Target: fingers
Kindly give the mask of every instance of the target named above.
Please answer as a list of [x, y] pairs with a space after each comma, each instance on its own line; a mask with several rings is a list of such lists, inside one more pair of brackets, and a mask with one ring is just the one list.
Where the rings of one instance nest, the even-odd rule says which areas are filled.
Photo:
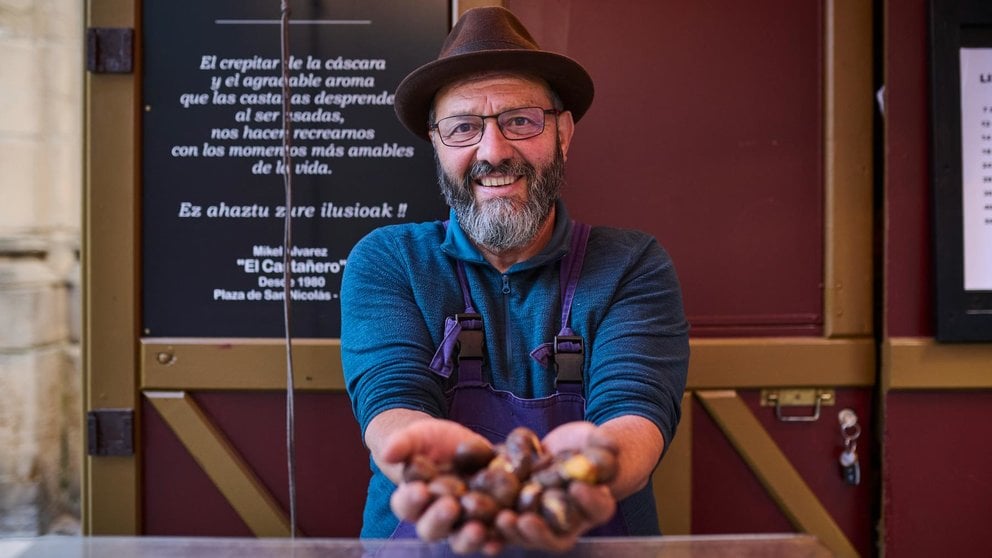
[[569, 486], [569, 495], [578, 507], [581, 514], [585, 517], [588, 524], [586, 528], [591, 528], [605, 523], [611, 519], [616, 511], [616, 502], [606, 485], [593, 485], [575, 482]]
[[437, 462], [445, 462], [450, 460], [459, 444], [464, 441], [471, 440], [480, 441], [486, 445], [491, 445], [484, 437], [457, 423], [451, 421], [438, 419], [416, 421], [390, 435], [383, 446], [381, 455], [384, 460], [391, 463], [401, 463], [406, 461], [415, 454], [421, 454]]
[[488, 539], [488, 529], [481, 523], [477, 521], [469, 521], [459, 530], [451, 534], [448, 538], [448, 542], [451, 548], [455, 553], [462, 554], [468, 554], [482, 550]]
[[[548, 542], [558, 538], [539, 515], [530, 512], [519, 514], [506, 510], [498, 515], [495, 524], [497, 529], [507, 544], [531, 549], [558, 550], [557, 542]], [[563, 549], [569, 547], [564, 545]]]
[[499, 554], [504, 549], [505, 545], [502, 541], [494, 540], [490, 539], [485, 542], [482, 548], [482, 553], [491, 556], [495, 556]]
[[510, 510], [502, 510], [497, 516], [494, 523], [497, 530], [509, 545], [515, 545], [524, 546], [527, 542], [525, 538], [520, 532], [517, 525], [519, 515]]
[[580, 449], [586, 445], [589, 438], [596, 429], [595, 425], [590, 422], [582, 421], [576, 421], [563, 424], [549, 432], [542, 441], [547, 451], [553, 454], [560, 453], [564, 451]]
[[393, 493], [390, 500], [390, 504], [393, 511], [399, 519], [415, 524], [415, 528], [419, 538], [429, 541], [435, 541], [448, 537], [460, 515], [460, 508], [456, 500], [449, 496], [433, 499], [429, 493], [424, 483], [418, 481], [401, 484]]
[[572, 531], [565, 533], [559, 533], [553, 530], [545, 519], [536, 513], [517, 514], [508, 510], [501, 511], [494, 524], [507, 545], [558, 552], [569, 550], [583, 533], [610, 520], [616, 510], [616, 503], [607, 487], [590, 485], [583, 483], [574, 483], [569, 488], [569, 495], [583, 518]]
[[390, 497], [390, 506], [395, 515], [400, 519], [405, 521], [414, 522], [420, 517], [431, 500], [431, 496], [428, 491], [425, 483], [419, 482], [409, 482], [400, 484]]
[[532, 513], [527, 513], [519, 516], [516, 527], [521, 539], [520, 545], [530, 548], [538, 548], [554, 552], [562, 552], [573, 547], [577, 541], [579, 534], [585, 530], [579, 530], [564, 534], [557, 534], [553, 532], [545, 521], [537, 515]]
[[416, 523], [416, 531], [420, 539], [427, 541], [436, 541], [448, 537], [459, 517], [460, 508], [455, 499], [449, 496], [445, 496], [438, 499], [425, 510]]
[[613, 434], [586, 421], [576, 421], [561, 425], [548, 433], [542, 442], [551, 453], [556, 453], [568, 450], [580, 450], [588, 446], [606, 449], [616, 454], [619, 450], [618, 443]]

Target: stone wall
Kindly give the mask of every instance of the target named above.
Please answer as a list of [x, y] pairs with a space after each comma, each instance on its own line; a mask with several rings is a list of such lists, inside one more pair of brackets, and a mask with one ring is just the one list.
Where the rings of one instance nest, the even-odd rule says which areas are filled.
[[79, 265], [82, 163], [83, 5], [79, 0], [0, 0], [0, 536], [42, 534], [52, 532], [78, 532], [82, 445]]

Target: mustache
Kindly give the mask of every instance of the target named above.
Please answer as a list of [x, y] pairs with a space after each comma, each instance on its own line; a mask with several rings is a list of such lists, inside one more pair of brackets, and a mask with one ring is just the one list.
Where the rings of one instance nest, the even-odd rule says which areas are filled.
[[466, 187], [469, 187], [471, 182], [490, 174], [522, 175], [532, 180], [537, 175], [536, 170], [532, 165], [525, 161], [519, 160], [504, 160], [497, 165], [493, 165], [486, 161], [475, 161], [465, 176], [464, 183]]
[[[501, 253], [510, 248], [524, 246], [534, 238], [538, 230], [549, 214], [557, 198], [564, 180], [564, 158], [559, 146], [554, 161], [539, 169], [524, 159], [506, 159], [494, 165], [484, 161], [476, 161], [459, 174], [449, 174], [441, 163], [438, 153], [434, 152], [435, 165], [442, 196], [454, 212], [461, 227], [473, 241], [495, 252]], [[488, 174], [499, 174], [525, 177], [528, 190], [527, 199], [495, 198], [481, 204], [475, 197], [474, 187], [477, 180]]]

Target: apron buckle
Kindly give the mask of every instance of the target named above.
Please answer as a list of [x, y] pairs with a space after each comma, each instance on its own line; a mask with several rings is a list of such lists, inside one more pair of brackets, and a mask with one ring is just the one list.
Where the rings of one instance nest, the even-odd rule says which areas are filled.
[[582, 383], [583, 351], [583, 340], [581, 336], [569, 335], [556, 335], [553, 342], [554, 364], [556, 372], [556, 385], [561, 382], [574, 383]]
[[481, 315], [477, 313], [461, 313], [455, 314], [454, 319], [461, 325], [461, 330], [458, 335], [455, 354], [457, 355], [458, 360], [467, 359], [482, 359], [483, 355], [483, 335]]

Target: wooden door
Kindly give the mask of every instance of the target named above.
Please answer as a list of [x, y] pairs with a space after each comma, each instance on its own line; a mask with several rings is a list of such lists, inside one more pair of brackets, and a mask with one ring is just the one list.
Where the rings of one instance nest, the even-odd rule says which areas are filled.
[[[681, 427], [656, 476], [662, 531], [671, 534], [795, 531], [815, 533], [840, 555], [872, 555], [878, 488], [873, 439], [876, 347], [872, 334], [872, 148], [871, 5], [855, 2], [766, 0], [758, 2], [623, 1], [604, 4], [591, 0], [537, 2], [504, 1], [523, 20], [543, 47], [569, 54], [587, 66], [597, 86], [595, 103], [577, 128], [569, 156], [567, 199], [571, 213], [585, 221], [651, 231], [672, 255], [682, 284], [691, 332], [690, 371]], [[815, 421], [781, 422], [774, 406], [761, 406], [762, 390], [832, 388], [830, 403]], [[861, 485], [846, 485], [837, 461], [843, 444], [837, 413], [848, 407], [860, 418]], [[784, 408], [783, 413], [813, 413], [811, 406]]]

